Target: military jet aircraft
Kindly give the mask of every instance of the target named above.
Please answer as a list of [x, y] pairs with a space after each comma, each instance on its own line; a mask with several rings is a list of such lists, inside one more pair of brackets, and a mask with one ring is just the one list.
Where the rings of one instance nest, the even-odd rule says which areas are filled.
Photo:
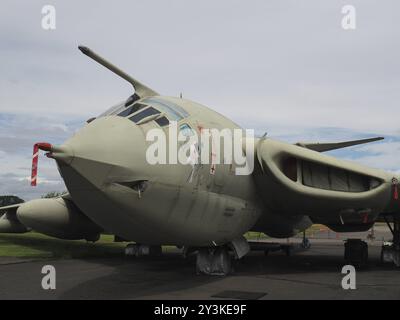
[[[166, 131], [174, 121], [179, 131], [188, 136], [199, 134], [205, 129], [241, 129], [235, 123], [211, 109], [183, 98], [162, 96], [104, 59], [87, 47], [79, 46], [80, 51], [132, 84], [135, 92], [128, 99], [95, 118], [89, 119], [83, 128], [63, 144], [37, 143], [34, 147], [32, 174], [32, 185], [36, 185], [38, 156], [41, 149], [49, 157], [55, 160], [68, 191], [66, 195], [53, 199], [39, 199], [1, 208], [0, 233], [22, 233], [32, 230], [63, 239], [84, 239], [95, 242], [103, 232], [111, 233], [119, 239], [135, 242], [129, 246], [137, 255], [159, 251], [162, 245], [172, 245], [184, 248], [185, 254], [197, 254], [196, 267], [199, 273], [224, 275], [230, 273], [232, 257], [239, 259], [248, 253], [251, 247], [243, 235], [249, 231], [262, 232], [272, 237], [286, 238], [303, 231], [315, 223], [322, 224], [337, 232], [367, 231], [378, 221], [385, 220], [393, 233], [393, 242], [382, 248], [382, 258], [400, 267], [400, 202], [398, 198], [398, 176], [326, 155], [322, 152], [380, 140], [380, 137], [362, 140], [332, 143], [304, 143], [290, 144], [263, 137], [244, 140], [242, 151], [245, 156], [250, 144], [254, 155], [254, 170], [249, 174], [235, 174], [237, 163], [165, 164], [152, 164], [147, 161], [146, 154], [150, 142], [146, 140], [146, 133], [155, 128]], [[365, 260], [368, 248], [355, 241], [350, 241], [346, 247], [346, 256], [355, 259], [360, 250]], [[200, 145], [196, 151], [214, 153], [212, 149], [204, 151]]]

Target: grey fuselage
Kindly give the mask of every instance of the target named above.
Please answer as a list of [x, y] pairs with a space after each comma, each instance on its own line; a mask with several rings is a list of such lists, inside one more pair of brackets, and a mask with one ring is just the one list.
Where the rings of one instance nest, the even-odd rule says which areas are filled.
[[[74, 202], [88, 217], [105, 230], [128, 240], [148, 244], [162, 244], [204, 246], [224, 244], [242, 235], [253, 227], [264, 210], [255, 185], [253, 175], [235, 175], [233, 164], [217, 164], [214, 175], [210, 173], [210, 163], [199, 166], [193, 179], [189, 180], [193, 166], [186, 164], [161, 164], [151, 165], [146, 160], [146, 151], [150, 143], [146, 141], [146, 132], [158, 125], [153, 121], [138, 125], [127, 118], [115, 115], [118, 110], [104, 115], [89, 123], [61, 146], [68, 151], [68, 156], [53, 154], [59, 165], [60, 172]], [[160, 101], [177, 105], [184, 109], [189, 115], [178, 122], [178, 126], [182, 124], [187, 124], [199, 133], [200, 128], [230, 129], [239, 128], [236, 124], [218, 113], [196, 103], [183, 99], [167, 97], [155, 97]], [[144, 183], [144, 190], [139, 190]]]

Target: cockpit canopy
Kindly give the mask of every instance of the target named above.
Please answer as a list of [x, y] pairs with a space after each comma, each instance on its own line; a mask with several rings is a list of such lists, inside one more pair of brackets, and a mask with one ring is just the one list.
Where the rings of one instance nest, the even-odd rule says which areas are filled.
[[170, 101], [155, 97], [151, 97], [136, 101], [132, 99], [128, 99], [125, 103], [120, 104], [111, 108], [98, 117], [101, 117], [111, 115], [116, 115], [122, 117], [128, 117], [128, 119], [138, 124], [153, 120], [161, 127], [168, 126], [171, 120], [177, 122], [189, 116], [188, 112], [178, 105]]

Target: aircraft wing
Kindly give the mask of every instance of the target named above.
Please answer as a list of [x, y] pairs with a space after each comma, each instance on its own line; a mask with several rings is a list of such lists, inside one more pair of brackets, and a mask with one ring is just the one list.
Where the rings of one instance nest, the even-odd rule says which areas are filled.
[[295, 145], [319, 152], [324, 152], [343, 148], [351, 146], [359, 145], [382, 140], [385, 138], [381, 137], [374, 137], [372, 138], [364, 139], [349, 141], [330, 143], [315, 143], [299, 142]]
[[0, 208], [0, 215], [3, 214], [7, 212], [11, 212], [16, 211], [21, 204], [21, 203], [17, 204], [7, 206], [1, 207]]
[[1, 207], [0, 208], [0, 233], [24, 233], [30, 230], [24, 226], [18, 219], [16, 215], [16, 212], [22, 203], [18, 204]]
[[[307, 148], [268, 139], [260, 139], [256, 145], [256, 167], [253, 175], [260, 193], [267, 207], [273, 212], [282, 217], [307, 216], [315, 223], [320, 223], [330, 226], [337, 226], [343, 229], [347, 226], [364, 226], [368, 229], [381, 213], [389, 211], [400, 211], [397, 191], [398, 185], [398, 177], [394, 177], [393, 174], [370, 168], [348, 161], [338, 159], [312, 151]], [[326, 147], [319, 150], [326, 150], [331, 148]]]

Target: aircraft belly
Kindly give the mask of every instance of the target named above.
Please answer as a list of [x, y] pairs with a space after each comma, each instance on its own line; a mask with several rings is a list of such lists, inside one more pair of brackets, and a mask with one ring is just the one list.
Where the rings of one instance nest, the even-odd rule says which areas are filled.
[[305, 230], [310, 227], [313, 223], [308, 216], [300, 215], [293, 215], [289, 216], [270, 211], [265, 209], [256, 223], [251, 229], [251, 231], [259, 232], [263, 232], [269, 236], [276, 238], [286, 238], [291, 237]]
[[216, 243], [225, 243], [243, 234], [249, 230], [258, 218], [260, 211], [254, 203], [237, 197], [201, 190], [186, 188], [160, 183], [150, 183], [145, 192], [140, 195], [135, 191], [128, 187], [113, 183], [105, 185], [100, 189], [92, 184], [85, 178], [70, 167], [60, 167], [68, 189], [75, 203], [86, 215], [105, 230], [126, 239], [147, 244], [166, 244], [207, 246]]
[[258, 217], [256, 208], [252, 203], [245, 200], [227, 195], [214, 193], [207, 191], [199, 191], [192, 195], [187, 194], [185, 190], [181, 190], [181, 200], [177, 201], [175, 206], [168, 221], [168, 226], [176, 232], [185, 243], [191, 243], [201, 245], [208, 245], [225, 243], [247, 232], [254, 223]]

